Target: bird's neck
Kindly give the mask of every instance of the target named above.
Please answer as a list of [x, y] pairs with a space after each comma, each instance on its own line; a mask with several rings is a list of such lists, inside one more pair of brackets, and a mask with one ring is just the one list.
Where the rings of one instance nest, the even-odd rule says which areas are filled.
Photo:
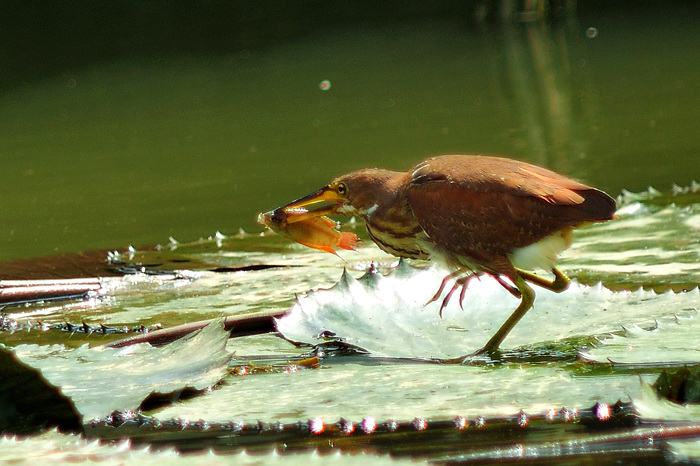
[[364, 208], [360, 214], [366, 220], [377, 217], [383, 220], [392, 221], [405, 218], [406, 214], [410, 214], [405, 189], [407, 175], [406, 173], [378, 170], [374, 177], [372, 185], [366, 191], [370, 196], [364, 203]]
[[403, 173], [393, 173], [392, 176], [388, 176], [381, 185], [375, 190], [376, 202], [366, 209], [361, 216], [365, 221], [368, 233], [375, 243], [384, 251], [400, 257], [427, 259], [427, 254], [417, 245], [417, 240], [426, 235], [415, 218], [409, 205], [405, 190], [407, 174]]

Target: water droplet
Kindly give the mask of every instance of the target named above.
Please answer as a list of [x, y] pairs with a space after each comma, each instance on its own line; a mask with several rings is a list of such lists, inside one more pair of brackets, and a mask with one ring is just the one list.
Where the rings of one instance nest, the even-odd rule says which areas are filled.
[[516, 444], [513, 448], [514, 451], [513, 452], [515, 457], [521, 457], [525, 456], [525, 450], [524, 445], [520, 444]]
[[598, 34], [598, 32], [597, 28], [593, 27], [590, 27], [586, 29], [586, 36], [590, 39], [596, 38]]
[[362, 430], [367, 434], [373, 433], [376, 429], [377, 425], [375, 419], [372, 417], [368, 417], [362, 420], [361, 426]]
[[521, 427], [525, 427], [528, 425], [529, 421], [527, 414], [523, 411], [521, 410], [519, 414], [518, 421], [518, 425]]
[[315, 434], [319, 434], [323, 432], [325, 429], [324, 423], [323, 423], [322, 419], [316, 418], [318, 419], [309, 420], [308, 425], [311, 433]]
[[572, 417], [572, 412], [567, 409], [564, 406], [560, 411], [560, 416], [563, 422], [568, 422], [572, 420], [573, 416]]
[[421, 431], [427, 429], [427, 420], [423, 418], [415, 418], [412, 423], [414, 428], [417, 430]]
[[551, 421], [555, 419], [557, 415], [557, 412], [555, 408], [551, 407], [547, 412], [545, 416], [548, 421]]
[[611, 411], [609, 406], [605, 403], [598, 403], [595, 407], [595, 415], [598, 420], [602, 421], [606, 421], [610, 419], [611, 415]]
[[339, 427], [341, 431], [348, 435], [353, 433], [355, 429], [355, 424], [350, 421], [344, 420], [346, 419], [341, 419], [339, 423]]
[[323, 91], [327, 91], [330, 90], [331, 86], [331, 84], [330, 80], [326, 79], [323, 79], [319, 84], [319, 89]]

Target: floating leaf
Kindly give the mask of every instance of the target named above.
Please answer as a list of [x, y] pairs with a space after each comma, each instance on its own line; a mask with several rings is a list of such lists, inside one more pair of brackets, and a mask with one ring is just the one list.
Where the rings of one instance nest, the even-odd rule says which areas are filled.
[[[657, 311], [654, 315], [657, 320], [651, 325], [641, 326], [634, 324], [624, 326], [624, 331], [602, 338], [598, 345], [585, 353], [586, 360], [601, 363], [611, 363], [615, 365], [640, 366], [644, 364], [647, 368], [700, 363], [700, 342], [697, 337], [699, 324], [697, 318], [700, 298], [697, 290], [676, 295], [664, 294], [659, 297], [663, 300], [656, 303], [660, 306], [666, 305], [673, 295], [676, 298], [683, 297], [687, 298], [686, 302], [676, 302], [670, 310], [673, 314], [667, 315]], [[655, 303], [645, 301], [642, 305], [649, 306]]]
[[13, 353], [23, 364], [39, 369], [44, 377], [70, 398], [85, 419], [102, 417], [119, 410], [135, 410], [151, 394], [176, 394], [188, 387], [199, 390], [213, 386], [226, 375], [230, 354], [225, 349], [228, 338], [228, 332], [223, 331], [221, 323], [216, 323], [168, 345], [156, 348], [143, 344], [118, 349], [110, 348], [90, 348], [86, 345], [73, 349], [67, 349], [60, 345], [45, 346], [33, 345], [20, 345], [14, 348]]
[[65, 431], [79, 431], [82, 427], [82, 417], [77, 411], [73, 402], [55, 385], [47, 381], [38, 370], [27, 365], [19, 360], [13, 350], [0, 344], [0, 403], [0, 432], [8, 432], [25, 434], [34, 431], [38, 431], [47, 427], [56, 426]]
[[[277, 328], [290, 340], [312, 344], [321, 344], [329, 332], [341, 340], [364, 349], [376, 356], [400, 358], [447, 359], [468, 354], [482, 347], [518, 305], [518, 300], [505, 291], [495, 280], [487, 276], [470, 282], [464, 301], [464, 310], [460, 309], [458, 297], [454, 297], [439, 317], [440, 300], [425, 306], [439, 285], [446, 272], [434, 268], [419, 269], [404, 263], [388, 275], [369, 273], [357, 280], [346, 272], [332, 289], [312, 291], [298, 298], [288, 314], [277, 320]], [[536, 287], [537, 297], [533, 308], [529, 311], [504, 342], [504, 347], [540, 344], [573, 337], [588, 337], [622, 330], [623, 326], [652, 322], [654, 318], [694, 308], [700, 301], [699, 289], [682, 293], [669, 292], [661, 294], [643, 290], [614, 292], [600, 285], [590, 287], [573, 282], [569, 289], [559, 294]]]

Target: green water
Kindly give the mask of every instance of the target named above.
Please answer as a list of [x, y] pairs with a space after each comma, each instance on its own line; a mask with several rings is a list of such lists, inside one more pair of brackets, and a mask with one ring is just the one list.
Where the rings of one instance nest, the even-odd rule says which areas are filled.
[[[556, 26], [478, 27], [465, 20], [430, 19], [378, 26], [346, 26], [267, 44], [225, 52], [128, 57], [67, 68], [49, 76], [8, 87], [0, 92], [0, 155], [3, 185], [0, 196], [0, 259], [164, 242], [171, 236], [187, 242], [217, 232], [260, 231], [255, 215], [301, 196], [349, 170], [372, 165], [403, 170], [427, 156], [444, 153], [490, 153], [533, 161], [580, 179], [616, 195], [624, 188], [639, 191], [651, 185], [664, 189], [700, 178], [699, 94], [700, 39], [684, 11], [647, 9], [633, 12], [589, 12]], [[330, 89], [320, 89], [323, 80], [330, 81]]]

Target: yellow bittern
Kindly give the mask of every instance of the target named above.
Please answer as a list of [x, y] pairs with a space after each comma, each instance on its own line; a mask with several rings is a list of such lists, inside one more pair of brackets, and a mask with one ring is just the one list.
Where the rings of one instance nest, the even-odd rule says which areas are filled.
[[[400, 257], [439, 261], [451, 271], [430, 301], [438, 300], [448, 280], [456, 280], [443, 301], [442, 310], [455, 290], [461, 286], [460, 305], [469, 279], [484, 273], [492, 276], [512, 294], [521, 299], [519, 306], [478, 353], [494, 352], [517, 323], [533, 305], [535, 294], [528, 282], [556, 292], [566, 290], [570, 280], [555, 267], [558, 254], [570, 246], [573, 229], [587, 222], [602, 222], [612, 219], [616, 208], [614, 200], [603, 192], [543, 168], [528, 163], [497, 157], [462, 155], [447, 155], [430, 158], [403, 172], [375, 169], [359, 170], [340, 177], [321, 189], [280, 208], [284, 212], [294, 213], [284, 220], [289, 223], [309, 220], [314, 217], [331, 214], [355, 215], [364, 219], [369, 236], [382, 250]], [[554, 274], [554, 280], [549, 280], [527, 271], [541, 268]]]

